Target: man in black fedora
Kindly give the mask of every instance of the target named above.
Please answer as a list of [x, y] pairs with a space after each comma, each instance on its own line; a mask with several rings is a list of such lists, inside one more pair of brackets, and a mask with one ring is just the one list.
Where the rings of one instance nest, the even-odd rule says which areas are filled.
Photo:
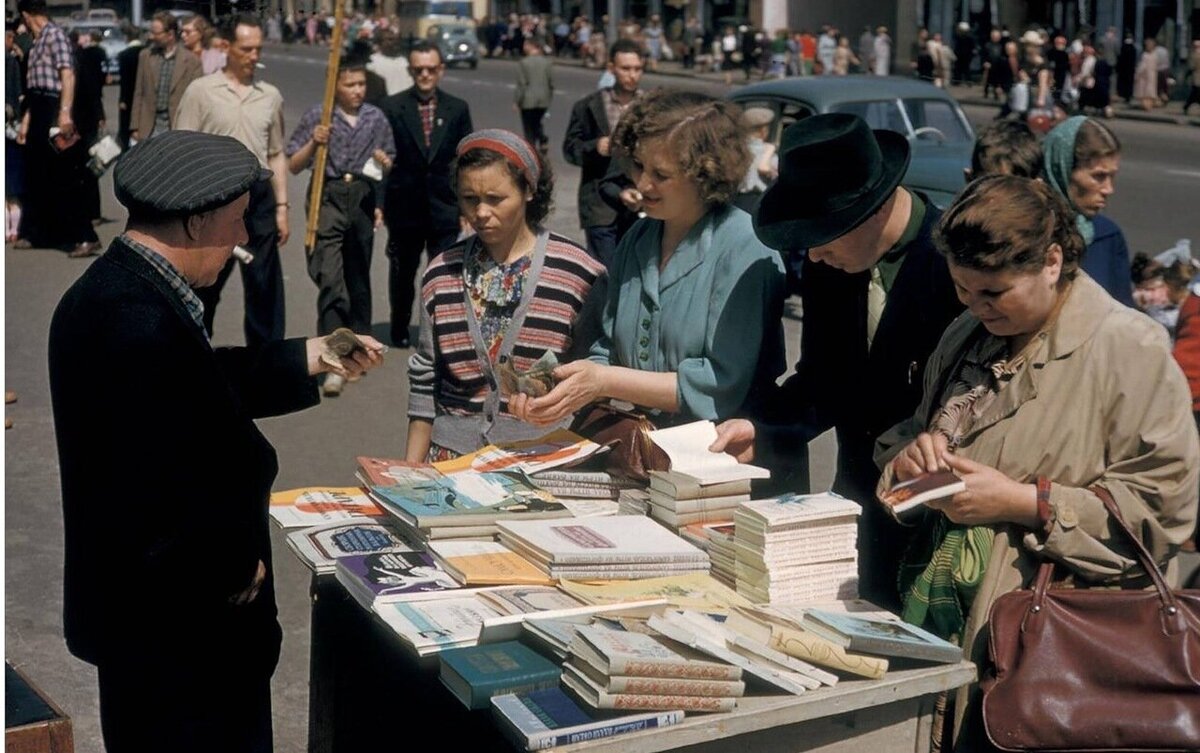
[[873, 500], [880, 473], [873, 460], [874, 440], [898, 421], [911, 416], [921, 398], [925, 363], [946, 327], [962, 310], [944, 260], [932, 244], [931, 233], [941, 214], [925, 196], [900, 186], [911, 156], [907, 138], [896, 132], [870, 129], [861, 118], [846, 113], [813, 116], [788, 127], [781, 140], [779, 180], [765, 192], [753, 218], [756, 232], [762, 243], [782, 251], [807, 249], [800, 285], [804, 313], [800, 361], [774, 401], [771, 423], [757, 426], [742, 418], [722, 423], [714, 450], [729, 452], [747, 462], [751, 456], [777, 468], [783, 478], [804, 479], [807, 441], [835, 427], [839, 446], [834, 491], [864, 505], [859, 525], [859, 591], [863, 597], [887, 607], [898, 607], [897, 570], [907, 535]]
[[299, 410], [319, 403], [315, 375], [328, 371], [356, 374], [381, 363], [381, 344], [363, 335], [365, 348], [331, 369], [324, 359], [322, 338], [271, 341], [247, 347], [213, 348], [205, 330], [202, 305], [195, 289], [214, 283], [237, 244], [247, 242], [246, 211], [252, 186], [267, 174], [254, 154], [232, 137], [169, 130], [132, 148], [114, 168], [115, 195], [130, 210], [127, 228], [65, 294], [55, 310], [49, 337], [49, 375], [61, 476], [64, 531], [64, 633], [70, 653], [97, 667], [101, 727], [108, 752], [137, 751], [268, 753], [272, 748], [270, 679], [279, 655], [281, 632], [276, 616], [267, 507], [279, 459], [253, 420]]

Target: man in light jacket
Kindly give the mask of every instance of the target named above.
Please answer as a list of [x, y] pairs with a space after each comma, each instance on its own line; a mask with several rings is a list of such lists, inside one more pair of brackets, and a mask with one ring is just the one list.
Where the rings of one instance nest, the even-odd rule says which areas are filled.
[[175, 128], [175, 117], [184, 93], [190, 83], [202, 75], [202, 66], [198, 57], [178, 43], [178, 22], [170, 12], [160, 11], [153, 16], [150, 25], [150, 43], [139, 55], [130, 118], [130, 137], [138, 141]]
[[524, 56], [518, 64], [518, 73], [515, 94], [515, 107], [519, 112], [526, 141], [544, 153], [548, 144], [548, 138], [545, 133], [543, 123], [544, 117], [552, 102], [554, 87], [551, 61], [545, 56], [544, 51], [536, 39], [530, 38], [524, 42]]

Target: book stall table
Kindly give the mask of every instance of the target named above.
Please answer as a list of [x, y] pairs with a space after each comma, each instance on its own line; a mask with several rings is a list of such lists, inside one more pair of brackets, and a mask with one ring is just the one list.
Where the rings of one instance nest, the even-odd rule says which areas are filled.
[[[466, 710], [438, 681], [436, 656], [419, 659], [380, 618], [359, 606], [333, 575], [318, 575], [312, 580], [309, 753], [337, 753], [395, 747], [403, 741], [434, 740], [436, 746], [460, 750], [513, 751], [487, 712]], [[704, 753], [750, 750], [760, 753], [792, 751], [903, 753], [928, 750], [930, 720], [936, 694], [968, 684], [977, 677], [974, 664], [963, 662], [891, 669], [881, 680], [843, 680], [833, 687], [824, 687], [797, 695], [754, 695], [739, 699], [737, 710], [728, 713], [692, 714], [674, 726], [559, 747], [554, 750], [633, 753], [676, 750]]]

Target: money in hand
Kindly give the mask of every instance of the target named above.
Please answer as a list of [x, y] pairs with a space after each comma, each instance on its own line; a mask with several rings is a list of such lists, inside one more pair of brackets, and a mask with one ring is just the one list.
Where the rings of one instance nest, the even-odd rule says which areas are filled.
[[355, 334], [352, 330], [343, 327], [337, 329], [325, 338], [323, 351], [320, 357], [323, 362], [336, 369], [342, 369], [341, 359], [351, 357], [355, 351], [367, 352], [366, 346]]
[[501, 394], [507, 396], [519, 393], [534, 397], [544, 396], [552, 390], [556, 383], [552, 373], [559, 364], [556, 355], [548, 349], [527, 371], [519, 372], [513, 367], [511, 359], [502, 362], [497, 368]]

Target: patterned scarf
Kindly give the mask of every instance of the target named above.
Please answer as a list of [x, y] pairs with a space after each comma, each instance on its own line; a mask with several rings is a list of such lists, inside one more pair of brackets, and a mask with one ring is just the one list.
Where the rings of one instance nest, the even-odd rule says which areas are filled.
[[1075, 167], [1075, 144], [1078, 132], [1083, 123], [1088, 119], [1084, 116], [1074, 116], [1055, 126], [1047, 135], [1043, 141], [1044, 166], [1047, 179], [1051, 186], [1066, 199], [1076, 214], [1075, 219], [1076, 225], [1086, 245], [1090, 245], [1095, 237], [1093, 221], [1085, 216], [1071, 201], [1068, 189], [1072, 172]]

